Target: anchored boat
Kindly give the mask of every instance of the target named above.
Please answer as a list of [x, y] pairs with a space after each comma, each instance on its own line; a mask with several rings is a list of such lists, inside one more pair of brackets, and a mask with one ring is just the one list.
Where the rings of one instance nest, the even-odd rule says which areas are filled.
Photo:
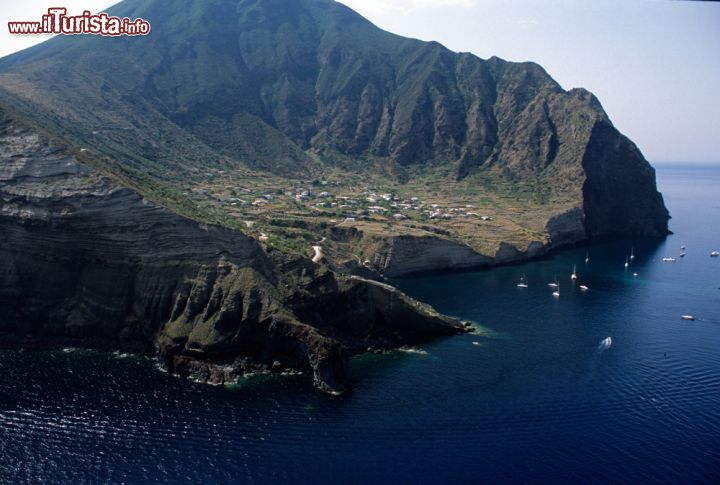
[[523, 274], [520, 281], [517, 285], [517, 287], [522, 288], [528, 288], [527, 282], [526, 279], [525, 274]]

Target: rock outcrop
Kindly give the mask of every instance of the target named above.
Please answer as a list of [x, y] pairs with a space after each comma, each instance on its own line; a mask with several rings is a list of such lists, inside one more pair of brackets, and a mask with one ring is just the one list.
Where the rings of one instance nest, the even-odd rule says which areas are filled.
[[397, 236], [385, 238], [380, 246], [374, 253], [371, 260], [372, 266], [385, 276], [394, 277], [429, 271], [447, 269], [462, 269], [477, 268], [488, 264], [493, 260], [478, 253], [468, 246], [458, 242], [435, 236], [420, 237], [414, 236]]
[[256, 370], [312, 370], [317, 387], [330, 392], [342, 392], [348, 384], [345, 366], [347, 356], [370, 349], [385, 349], [430, 338], [465, 331], [465, 326], [385, 285], [359, 278], [339, 276], [308, 260], [289, 257], [276, 252], [268, 254], [256, 240], [235, 231], [186, 219], [154, 204], [79, 161], [56, 142], [16, 122], [0, 111], [0, 316], [0, 340], [7, 345], [79, 345], [104, 348], [127, 348], [158, 353], [171, 371], [214, 382], [228, 382], [244, 372]]
[[526, 249], [521, 250], [508, 243], [501, 243], [493, 255], [483, 255], [464, 243], [437, 236], [418, 236], [404, 235], [402, 236], [375, 236], [370, 238], [373, 242], [364, 244], [360, 242], [358, 246], [368, 259], [364, 261], [364, 266], [383, 276], [391, 278], [406, 276], [421, 273], [448, 270], [466, 270], [519, 262], [539, 257], [548, 251], [552, 246], [537, 241], [531, 242]]

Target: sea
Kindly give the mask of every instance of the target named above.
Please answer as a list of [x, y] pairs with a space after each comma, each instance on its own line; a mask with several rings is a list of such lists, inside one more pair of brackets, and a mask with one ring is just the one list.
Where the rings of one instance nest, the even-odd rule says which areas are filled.
[[[660, 240], [619, 240], [563, 249], [535, 262], [480, 271], [425, 276], [391, 281], [394, 285], [443, 312], [475, 323], [477, 332], [387, 354], [359, 356], [351, 362], [354, 390], [344, 397], [329, 397], [313, 389], [308, 376], [251, 377], [229, 388], [201, 385], [163, 373], [152, 358], [72, 349], [43, 352], [0, 351], [0, 482], [252, 483], [720, 483], [720, 258], [710, 258], [710, 251], [720, 250], [720, 166], [659, 165], [658, 182], [672, 216], [672, 235]], [[560, 297], [555, 299], [548, 284], [558, 278]], [[529, 288], [516, 287], [524, 273]], [[631, 252], [636, 256], [626, 269], [624, 264]], [[574, 284], [570, 277], [575, 265], [578, 279]]]

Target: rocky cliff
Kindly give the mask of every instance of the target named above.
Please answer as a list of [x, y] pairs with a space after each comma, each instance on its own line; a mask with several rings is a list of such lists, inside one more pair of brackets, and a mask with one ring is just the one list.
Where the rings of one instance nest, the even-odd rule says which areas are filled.
[[235, 231], [186, 219], [154, 204], [79, 161], [60, 144], [0, 113], [0, 341], [17, 346], [76, 344], [104, 348], [127, 348], [158, 353], [172, 371], [214, 382], [226, 382], [252, 370], [312, 370], [317, 387], [330, 392], [340, 392], [348, 386], [345, 365], [347, 356], [370, 349], [383, 349], [464, 331], [465, 326], [383, 284], [352, 277], [341, 277], [307, 260], [267, 253], [256, 240]]
[[[382, 236], [359, 237], [353, 246], [354, 252], [360, 254], [363, 259], [360, 263], [363, 268], [376, 275], [392, 278], [442, 270], [462, 270], [475, 269], [528, 260], [541, 256], [553, 247], [549, 242], [532, 241], [527, 247], [519, 249], [509, 243], [500, 243], [495, 251], [488, 255], [483, 254], [462, 242], [431, 234], [420, 236], [416, 235]], [[351, 268], [355, 267], [346, 263]]]

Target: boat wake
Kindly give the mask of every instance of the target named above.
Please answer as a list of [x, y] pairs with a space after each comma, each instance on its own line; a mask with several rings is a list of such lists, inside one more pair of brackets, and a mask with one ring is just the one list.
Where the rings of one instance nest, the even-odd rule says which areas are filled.
[[395, 349], [399, 352], [411, 354], [424, 355], [428, 355], [428, 352], [422, 349], [414, 347], [409, 347], [406, 346]]
[[612, 337], [607, 337], [601, 341], [597, 349], [604, 350], [611, 348], [611, 347], [613, 343]]

